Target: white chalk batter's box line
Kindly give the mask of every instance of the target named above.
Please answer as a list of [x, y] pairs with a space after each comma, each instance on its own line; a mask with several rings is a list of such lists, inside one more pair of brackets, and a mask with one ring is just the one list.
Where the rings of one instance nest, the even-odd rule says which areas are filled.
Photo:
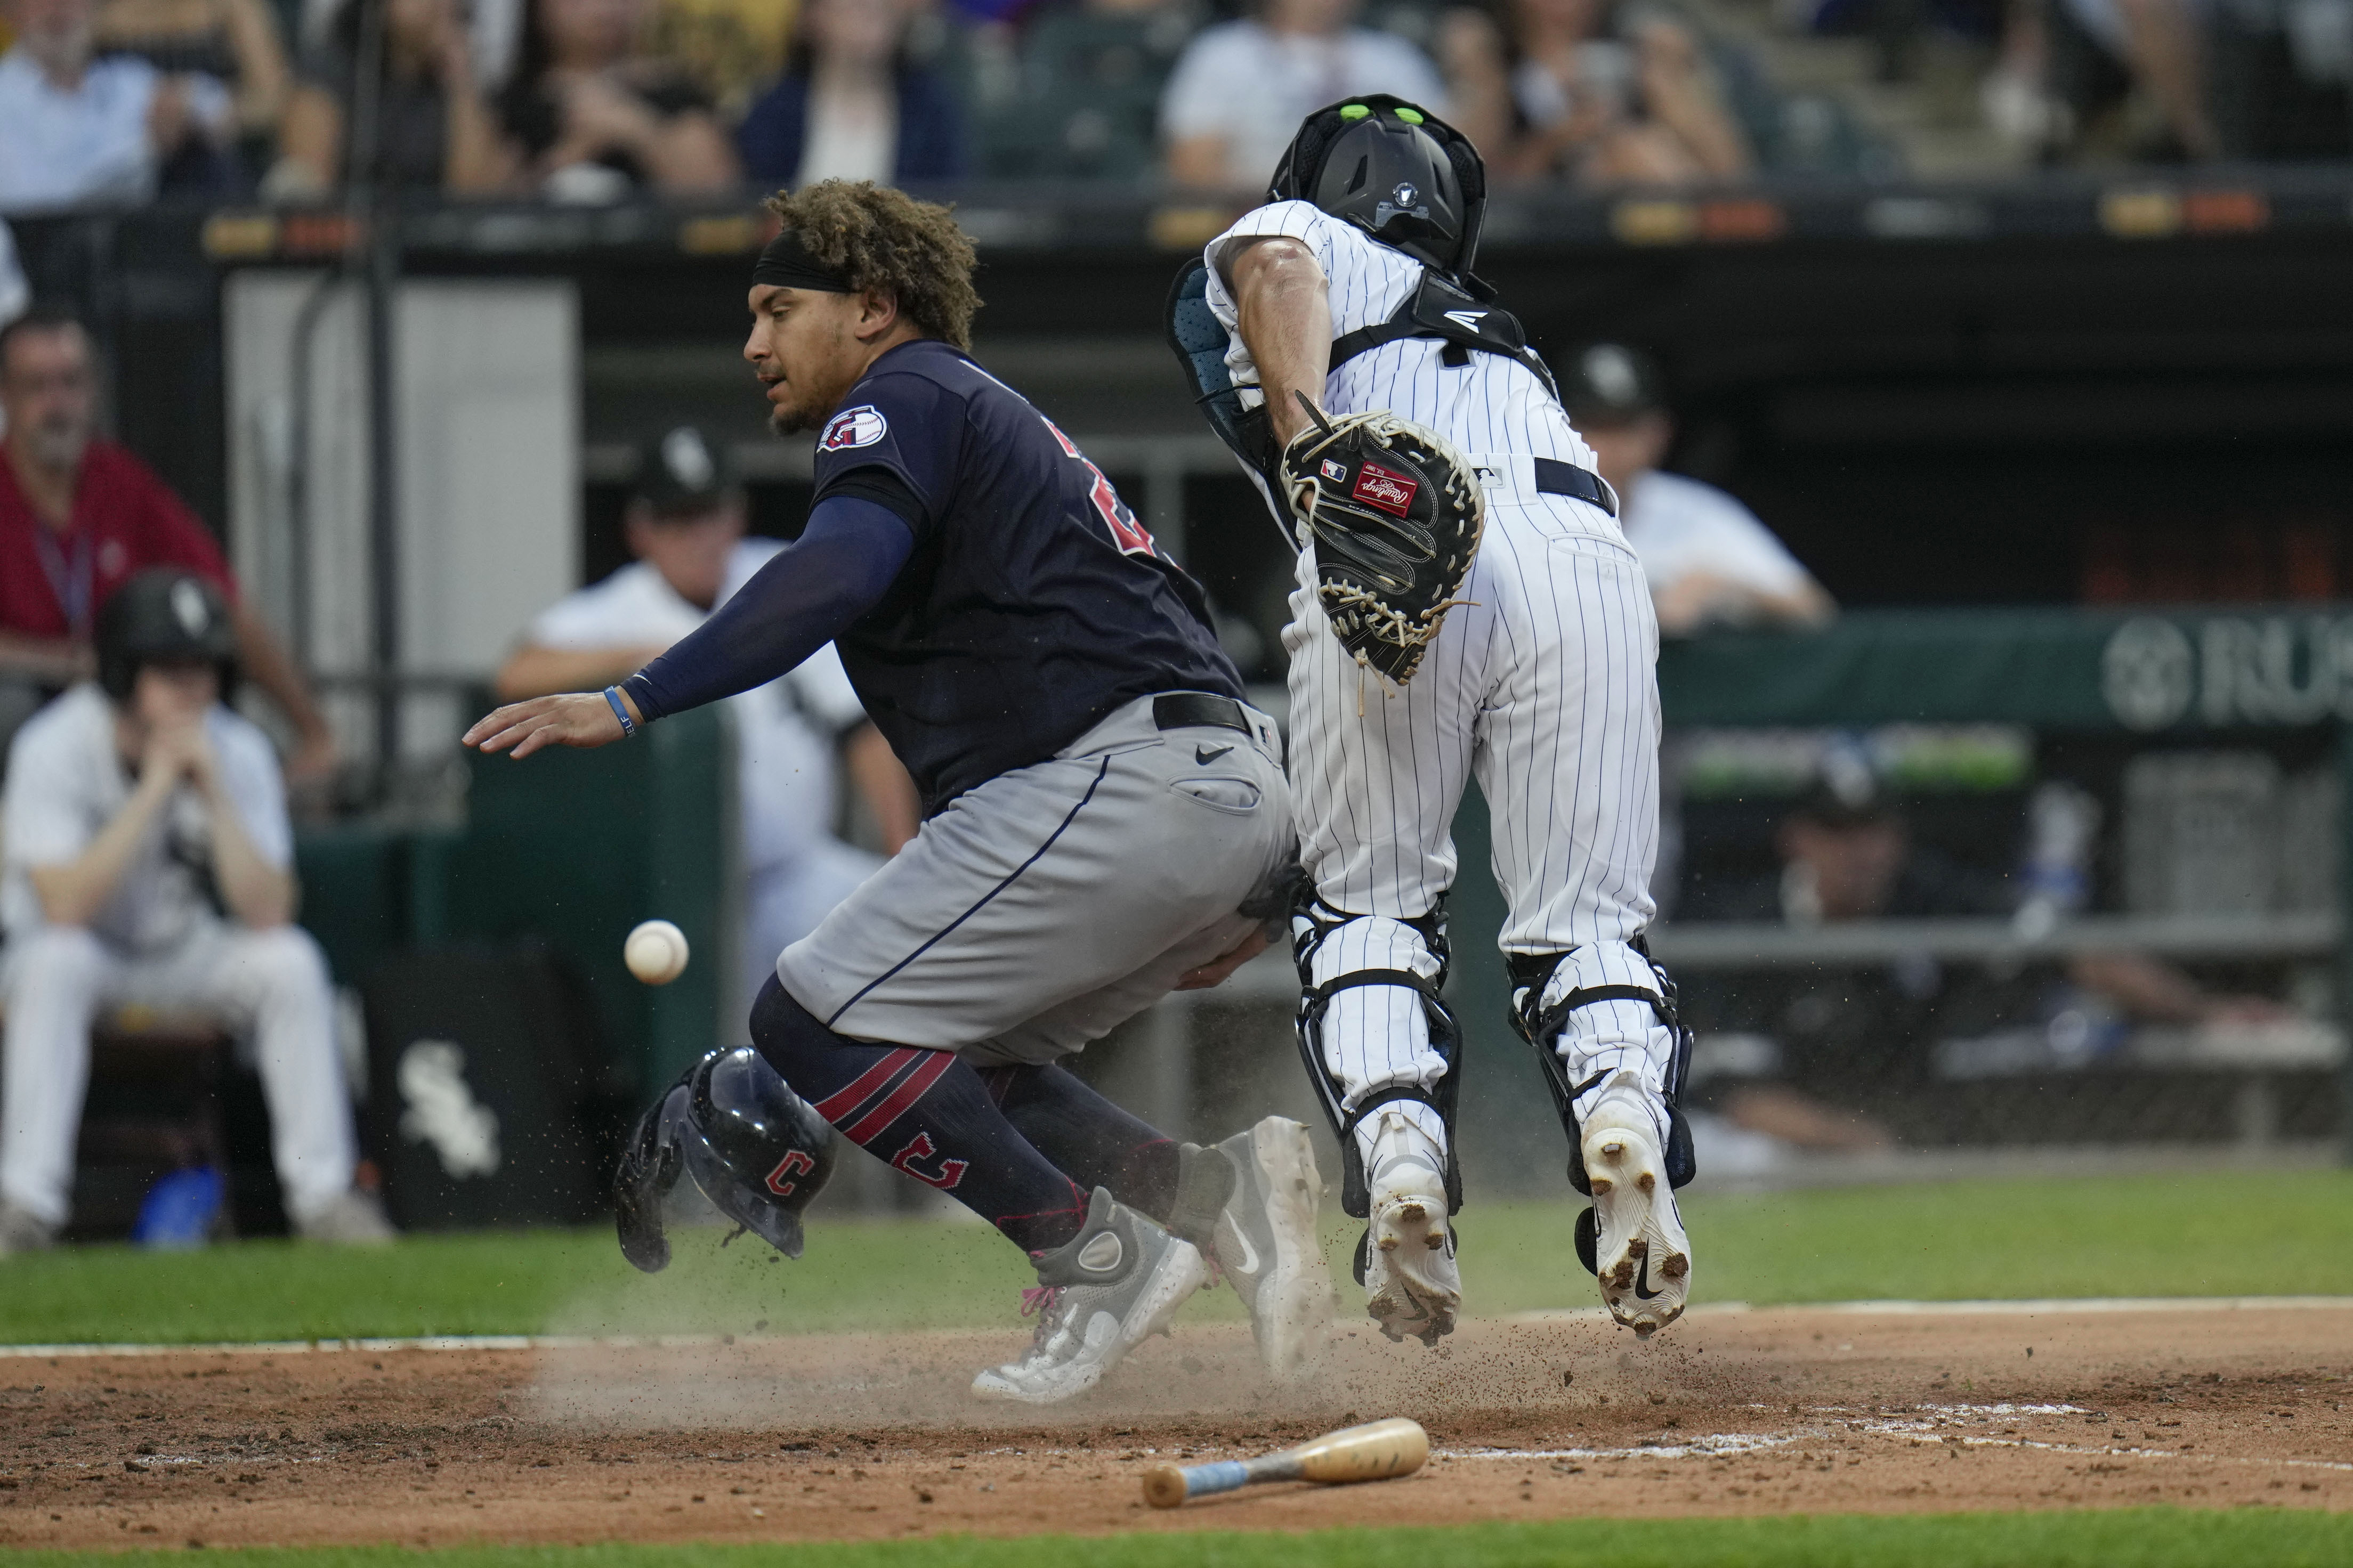
[[[800, 1336], [777, 1335], [676, 1334], [639, 1336], [442, 1335], [259, 1342], [80, 1343], [0, 1345], [0, 1360], [8, 1358], [404, 1352], [688, 1349], [785, 1342]], [[2009, 1314], [2021, 1315], [2147, 1311], [2317, 1310], [2353, 1311], [2353, 1296], [2249, 1296], [2229, 1297], [1935, 1301], [1874, 1300], [1824, 1303], [1781, 1303], [1761, 1308], [1744, 1302], [1703, 1303], [1691, 1309], [1692, 1317], [1779, 1310], [1867, 1315]], [[1599, 1307], [1540, 1310], [1509, 1315], [1496, 1321], [1515, 1324], [1609, 1320], [1606, 1310]]]
[[1844, 1432], [1817, 1426], [1784, 1434], [1734, 1433], [1704, 1435], [1675, 1443], [1603, 1449], [1575, 1448], [1518, 1449], [1433, 1449], [1432, 1458], [1469, 1459], [1588, 1460], [1723, 1458], [1857, 1436], [1895, 1437], [1912, 1446], [2028, 1449], [2096, 1458], [2162, 1459], [2272, 1468], [2299, 1468], [2353, 1473], [2353, 1462], [2194, 1454], [2177, 1449], [2066, 1443], [2010, 1435], [1988, 1436], [1957, 1434], [1939, 1429], [2021, 1416], [2105, 1415], [2085, 1406], [2066, 1404], [2000, 1404], [1984, 1405], [1924, 1405], [1915, 1408], [1929, 1419], [1871, 1415], [1842, 1406], [1815, 1406], [1808, 1415], [1851, 1417], [1836, 1423]]
[[[1685, 1315], [1690, 1318], [1783, 1311], [1856, 1315], [2056, 1315], [2081, 1313], [2284, 1310], [2353, 1310], [2353, 1296], [2276, 1296], [1917, 1300], [1902, 1300], [1772, 1303], [1761, 1306], [1745, 1301], [1704, 1302], [1692, 1306]], [[1506, 1316], [1502, 1321], [1516, 1324], [1611, 1321], [1606, 1309], [1599, 1307], [1537, 1310]]]

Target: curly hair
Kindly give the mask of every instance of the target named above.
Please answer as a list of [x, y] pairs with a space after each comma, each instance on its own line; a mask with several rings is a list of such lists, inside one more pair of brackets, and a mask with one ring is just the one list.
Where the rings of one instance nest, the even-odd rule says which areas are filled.
[[846, 278], [855, 289], [890, 295], [917, 329], [960, 350], [969, 350], [971, 319], [982, 303], [970, 279], [977, 259], [973, 243], [956, 225], [949, 206], [915, 201], [902, 192], [866, 181], [824, 180], [795, 193], [778, 192], [765, 203], [818, 261]]

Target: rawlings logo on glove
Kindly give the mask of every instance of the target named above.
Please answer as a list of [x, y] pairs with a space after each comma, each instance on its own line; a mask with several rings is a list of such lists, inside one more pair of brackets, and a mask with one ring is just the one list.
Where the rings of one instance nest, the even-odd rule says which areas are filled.
[[1483, 523], [1484, 498], [1466, 458], [1433, 431], [1380, 410], [1329, 420], [1303, 395], [1298, 399], [1314, 424], [1285, 447], [1279, 473], [1301, 544], [1315, 546], [1320, 597], [1335, 635], [1358, 660], [1402, 686], [1410, 679], [1467, 576]]

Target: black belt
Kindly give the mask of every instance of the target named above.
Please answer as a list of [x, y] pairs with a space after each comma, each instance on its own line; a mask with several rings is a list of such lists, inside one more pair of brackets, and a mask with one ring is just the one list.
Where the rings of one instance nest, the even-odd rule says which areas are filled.
[[1153, 714], [1156, 727], [1163, 731], [1189, 728], [1210, 727], [1234, 729], [1247, 735], [1256, 734], [1240, 702], [1229, 698], [1204, 692], [1183, 691], [1158, 695], [1154, 699]]
[[1619, 514], [1619, 499], [1611, 487], [1596, 473], [1563, 461], [1544, 458], [1532, 458], [1536, 491], [1565, 496], [1592, 503], [1615, 519]]

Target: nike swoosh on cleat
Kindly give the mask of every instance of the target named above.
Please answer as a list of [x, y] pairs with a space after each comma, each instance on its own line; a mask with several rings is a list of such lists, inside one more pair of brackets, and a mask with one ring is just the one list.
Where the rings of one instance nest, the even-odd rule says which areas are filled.
[[1648, 1258], [1646, 1253], [1641, 1262], [1634, 1291], [1638, 1299], [1644, 1300], [1654, 1300], [1664, 1291], [1652, 1291], [1647, 1288]]
[[1254, 1278], [1260, 1268], [1260, 1258], [1244, 1226], [1237, 1222], [1231, 1226], [1241, 1256], [1229, 1266], [1229, 1271], [1246, 1277]]
[[1232, 744], [1213, 747], [1203, 745], [1197, 746], [1196, 754], [1197, 764], [1206, 764], [1215, 761], [1235, 749]]

